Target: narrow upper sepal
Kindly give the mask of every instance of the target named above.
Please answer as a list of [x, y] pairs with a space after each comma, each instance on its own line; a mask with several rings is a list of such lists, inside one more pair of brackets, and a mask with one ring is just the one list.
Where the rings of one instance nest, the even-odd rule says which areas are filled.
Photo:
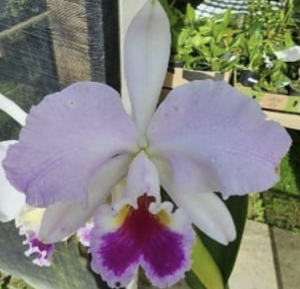
[[147, 1], [143, 8], [137, 14], [129, 26], [125, 41], [125, 53], [124, 51], [125, 70], [133, 113], [134, 119], [137, 125], [141, 144], [143, 144], [146, 129], [155, 110], [166, 73], [169, 59], [171, 38], [170, 33], [169, 22], [166, 14], [158, 1]]

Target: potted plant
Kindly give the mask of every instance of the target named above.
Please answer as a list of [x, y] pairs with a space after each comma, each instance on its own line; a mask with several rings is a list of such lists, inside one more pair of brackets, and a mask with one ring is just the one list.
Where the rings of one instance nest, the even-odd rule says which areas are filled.
[[236, 52], [231, 45], [234, 43], [235, 37], [239, 32], [239, 29], [234, 27], [233, 22], [233, 16], [230, 10], [223, 14], [213, 16], [212, 18], [205, 18], [197, 19], [194, 10], [191, 5], [187, 5], [186, 12], [184, 18], [184, 25], [179, 29], [174, 27], [172, 35], [177, 35], [177, 37], [173, 38], [172, 55], [172, 59], [180, 59], [184, 61], [184, 67], [188, 69], [218, 71], [225, 72], [231, 70], [234, 65], [238, 60], [235, 56]]
[[229, 10], [225, 13], [209, 18], [197, 18], [194, 8], [189, 3], [186, 7], [186, 10], [183, 12], [175, 8], [172, 4], [168, 4], [166, 0], [162, 0], [163, 4], [171, 22], [172, 44], [172, 50], [170, 62], [171, 66], [165, 82], [165, 88], [171, 89], [180, 84], [197, 79], [205, 79], [209, 78], [217, 80], [222, 80], [229, 81], [232, 70], [239, 61], [237, 51], [239, 49], [236, 43], [236, 36], [240, 33], [240, 29], [234, 24], [232, 12]]
[[240, 34], [238, 39], [241, 50], [239, 67], [236, 68], [239, 72], [239, 82], [243, 85], [248, 87], [252, 87], [259, 82], [259, 74], [261, 66], [265, 66], [265, 61], [263, 56], [262, 45], [262, 37], [261, 33], [262, 25], [258, 21], [255, 25], [251, 26], [248, 31], [244, 29], [244, 33]]
[[276, 9], [269, 3], [265, 1], [252, 1], [249, 5], [249, 13], [245, 16], [242, 28], [243, 30], [243, 41], [241, 41], [242, 53], [241, 59], [244, 59], [243, 66], [252, 71], [258, 76], [254, 84], [244, 83], [242, 78], [240, 81], [244, 86], [251, 86], [256, 90], [263, 90], [276, 93], [286, 93], [286, 86], [295, 78], [292, 74], [294, 65], [277, 56], [277, 52], [283, 51], [295, 45], [295, 41], [299, 41], [298, 31], [293, 12], [293, 0], [289, 0], [281, 9]]

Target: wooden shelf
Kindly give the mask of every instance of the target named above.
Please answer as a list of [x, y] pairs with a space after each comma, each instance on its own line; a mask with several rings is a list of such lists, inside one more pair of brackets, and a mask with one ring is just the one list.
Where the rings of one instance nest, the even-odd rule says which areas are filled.
[[296, 114], [283, 113], [279, 112], [269, 111], [264, 110], [265, 114], [266, 114], [268, 119], [271, 119], [278, 122], [282, 125], [287, 128], [293, 129], [300, 130], [300, 115]]

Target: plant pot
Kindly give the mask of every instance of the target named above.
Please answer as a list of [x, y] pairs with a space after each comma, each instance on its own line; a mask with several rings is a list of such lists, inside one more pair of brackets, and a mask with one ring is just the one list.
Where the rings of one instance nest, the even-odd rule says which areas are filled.
[[184, 62], [182, 61], [173, 61], [169, 63], [169, 68], [183, 68], [184, 64]]
[[196, 80], [204, 80], [209, 79], [217, 81], [225, 81], [229, 83], [232, 73], [232, 71], [227, 71], [229, 72], [222, 73], [215, 71], [198, 71], [179, 68], [169, 67], [164, 83], [161, 95], [160, 101], [162, 101], [171, 90], [179, 86], [190, 82]]
[[210, 65], [206, 63], [204, 63], [200, 64], [197, 68], [197, 71], [211, 71], [211, 66]]
[[248, 87], [253, 87], [259, 80], [259, 74], [250, 70], [242, 70], [240, 73], [239, 77], [239, 81], [243, 86]]
[[288, 95], [293, 96], [300, 96], [300, 88], [296, 88], [298, 89], [291, 87], [293, 86], [288, 86], [287, 91], [288, 91]]

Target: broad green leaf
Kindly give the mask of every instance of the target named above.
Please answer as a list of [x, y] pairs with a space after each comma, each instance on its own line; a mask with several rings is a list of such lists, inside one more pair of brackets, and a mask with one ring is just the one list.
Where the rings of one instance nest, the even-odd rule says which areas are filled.
[[193, 271], [192, 270], [186, 273], [186, 281], [190, 288], [193, 289], [207, 289], [201, 282]]
[[66, 242], [58, 244], [55, 251], [52, 264], [50, 268], [45, 267], [43, 268], [37, 266], [32, 263], [31, 260], [24, 255], [24, 251], [28, 248], [22, 244], [24, 239], [20, 236], [18, 234], [13, 222], [2, 224], [0, 224], [0, 269], [10, 274], [23, 280], [36, 289], [80, 289], [84, 288], [95, 289], [109, 289], [90, 269], [88, 260], [81, 255], [78, 245], [74, 240], [67, 243]]
[[185, 29], [183, 29], [178, 36], [177, 42], [178, 40], [178, 46], [183, 46], [185, 44], [186, 40], [187, 39], [189, 35], [187, 30]]
[[244, 34], [238, 34], [234, 40], [231, 46], [233, 48], [237, 48], [241, 47], [244, 51], [245, 49], [245, 40], [246, 42]]
[[231, 10], [227, 10], [226, 13], [225, 13], [221, 23], [215, 26], [215, 30], [214, 32], [216, 39], [217, 42], [220, 42], [225, 34], [225, 32], [230, 22], [231, 18]]
[[195, 34], [197, 35], [193, 36], [192, 41], [192, 45], [198, 47], [196, 46], [200, 46], [201, 42], [201, 35], [199, 34]]
[[221, 67], [220, 59], [218, 58], [212, 58], [211, 61], [211, 70], [214, 71], [220, 71]]
[[[196, 236], [196, 241], [192, 253], [192, 271], [199, 281], [202, 286], [207, 289], [224, 289], [222, 276], [220, 271], [218, 267], [208, 251], [201, 240], [197, 234]], [[191, 276], [186, 278], [189, 279], [192, 277]], [[195, 283], [195, 281], [192, 282]]]
[[[190, 271], [186, 273], [186, 281], [190, 288], [193, 289], [207, 289], [199, 280], [196, 275], [195, 275], [193, 271]], [[230, 289], [228, 285], [226, 285], [224, 289]]]
[[249, 33], [250, 36], [249, 41], [249, 47], [254, 47], [258, 45], [260, 46], [261, 44], [260, 39], [261, 41], [261, 36], [263, 25], [263, 23], [259, 21], [257, 21], [251, 28], [250, 26]]
[[198, 29], [199, 33], [203, 35], [208, 35], [206, 34], [210, 35], [212, 31], [212, 27], [208, 26], [200, 26]]
[[226, 49], [222, 47], [215, 46], [211, 48], [213, 50], [212, 53], [214, 56], [214, 57], [218, 57], [223, 56], [226, 54]]
[[196, 14], [195, 16], [195, 11], [191, 4], [189, 3], [188, 2], [186, 9], [186, 17], [187, 21], [191, 24], [195, 22]]
[[212, 41], [212, 37], [208, 36], [204, 37], [200, 37], [200, 45], [204, 45], [210, 43]]
[[224, 65], [224, 62], [222, 68], [221, 66], [221, 71], [224, 72], [226, 72], [232, 70], [236, 67], [239, 62], [239, 58], [238, 55], [235, 59], [229, 62], [226, 62]]
[[225, 201], [227, 207], [231, 213], [236, 227], [237, 234], [237, 238], [227, 246], [222, 245], [208, 237], [204, 234], [197, 230], [197, 232], [203, 243], [210, 253], [212, 257], [215, 261], [217, 265], [220, 270], [223, 277], [224, 283], [227, 284], [235, 263], [240, 246], [244, 230], [247, 215], [248, 201], [248, 195], [243, 196], [234, 196]]

